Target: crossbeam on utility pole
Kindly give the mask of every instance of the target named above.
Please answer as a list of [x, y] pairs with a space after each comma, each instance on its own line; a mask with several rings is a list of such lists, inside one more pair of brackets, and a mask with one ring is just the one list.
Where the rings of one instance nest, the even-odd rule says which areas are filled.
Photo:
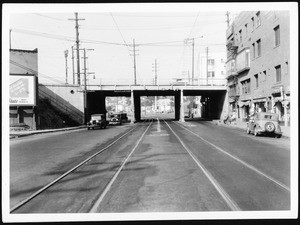
[[78, 21], [81, 20], [86, 20], [84, 19], [78, 19], [78, 14], [76, 11], [75, 15], [75, 19], [68, 19], [71, 20], [75, 20], [75, 24], [76, 36], [76, 44], [77, 60], [77, 80], [79, 86], [81, 84], [80, 77], [80, 61], [79, 44], [79, 26]]

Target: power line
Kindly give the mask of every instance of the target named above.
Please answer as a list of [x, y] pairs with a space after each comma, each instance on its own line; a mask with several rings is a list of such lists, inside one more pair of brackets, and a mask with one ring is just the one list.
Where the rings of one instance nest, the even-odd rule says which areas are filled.
[[56, 18], [54, 17], [44, 15], [42, 14], [36, 13], [34, 14], [42, 17], [45, 17], [51, 19], [59, 21], [63, 21], [63, 19]]
[[[189, 39], [190, 37], [190, 36], [194, 28], [195, 23], [196, 23], [200, 13], [199, 11], [195, 20], [192, 28], [188, 36]], [[186, 47], [186, 45], [184, 45], [184, 48], [180, 58], [180, 62], [182, 62], [182, 60]], [[176, 72], [176, 74], [178, 74], [179, 66]]]
[[47, 79], [51, 80], [60, 84], [64, 84], [65, 83], [52, 77], [32, 69], [28, 67], [16, 62], [12, 60], [10, 60], [10, 63], [20, 68], [32, 73], [32, 74], [41, 75], [42, 77], [46, 77]]
[[[141, 28], [137, 27], [131, 28], [122, 28], [122, 30], [158, 30], [175, 29], [187, 29], [193, 27], [191, 26], [187, 26], [184, 25], [180, 26], [163, 26], [155, 27]], [[89, 30], [115, 30], [112, 28], [106, 28], [94, 27], [84, 26], [86, 27], [82, 27], [82, 29]], [[219, 21], [221, 22], [212, 23], [208, 23], [199, 25], [195, 25], [194, 27], [198, 27], [209, 26], [215, 24], [222, 24], [223, 22]]]
[[129, 46], [126, 42], [120, 30], [118, 25], [115, 20], [111, 12], [110, 14], [120, 34], [124, 43], [128, 48], [129, 50]]

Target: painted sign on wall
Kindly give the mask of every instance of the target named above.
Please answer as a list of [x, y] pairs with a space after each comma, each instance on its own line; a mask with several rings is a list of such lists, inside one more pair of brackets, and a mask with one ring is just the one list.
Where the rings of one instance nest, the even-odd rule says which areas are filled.
[[36, 104], [36, 94], [35, 80], [35, 76], [21, 76], [17, 75], [19, 76], [10, 76], [9, 96], [9, 100], [10, 106], [35, 106]]

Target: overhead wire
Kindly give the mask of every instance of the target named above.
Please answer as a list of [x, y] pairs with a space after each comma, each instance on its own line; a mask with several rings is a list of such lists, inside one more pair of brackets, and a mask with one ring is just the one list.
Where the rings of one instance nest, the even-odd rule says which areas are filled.
[[[192, 28], [188, 36], [189, 39], [190, 37], [190, 36], [192, 32], [194, 29], [194, 25], [195, 25], [200, 14], [200, 13], [199, 11], [195, 20]], [[179, 63], [180, 61], [181, 63], [177, 64], [178, 66], [180, 64], [181, 67], [182, 62], [182, 59], [186, 48], [186, 45], [184, 45], [184, 48], [180, 58], [180, 59]], [[178, 74], [179, 66], [178, 68], [175, 74]]]
[[23, 65], [13, 60], [10, 60], [10, 63], [20, 68], [32, 73], [32, 74], [41, 75], [42, 77], [46, 77], [47, 79], [51, 80], [60, 84], [64, 84], [65, 83], [61, 81], [52, 77], [37, 71], [33, 69]]

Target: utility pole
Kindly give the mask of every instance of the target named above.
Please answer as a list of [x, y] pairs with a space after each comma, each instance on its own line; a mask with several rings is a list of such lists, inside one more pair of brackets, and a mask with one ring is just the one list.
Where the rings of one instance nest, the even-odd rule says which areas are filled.
[[86, 55], [86, 51], [89, 50], [95, 50], [93, 49], [84, 49], [86, 48], [83, 49], [84, 53], [84, 58], [83, 56], [84, 60], [84, 122], [86, 125], [87, 121], [87, 114], [88, 116], [87, 107], [87, 81], [86, 83], [87, 79], [87, 74], [86, 59], [87, 59]]
[[135, 39], [133, 39], [133, 47], [134, 61], [134, 85], [136, 85], [136, 56], [135, 43]]
[[9, 44], [10, 48], [8, 49], [11, 49], [11, 35], [12, 29], [10, 29], [9, 32]]
[[194, 38], [192, 38], [192, 86], [194, 82]]
[[153, 64], [154, 66], [155, 77], [154, 81], [154, 85], [157, 85], [157, 76], [158, 66], [157, 59], [155, 59], [155, 63]]
[[226, 13], [226, 17], [227, 27], [229, 27], [230, 20], [229, 17], [230, 14], [228, 10]]
[[[154, 85], [157, 85], [157, 69], [158, 71], [157, 67], [158, 67], [157, 59], [155, 59], [154, 67], [155, 77], [154, 81]], [[155, 99], [155, 114], [157, 110], [157, 97], [156, 95], [154, 101]]]
[[206, 59], [207, 57], [206, 64], [206, 73], [207, 77], [206, 75], [207, 81], [207, 86], [208, 84], [208, 50], [209, 52], [208, 47], [206, 47]]
[[66, 68], [66, 82], [64, 83], [68, 84], [68, 65], [67, 60], [68, 54], [68, 50], [65, 50], [64, 52], [65, 56]]
[[78, 19], [78, 13], [75, 13], [75, 19], [68, 19], [71, 20], [75, 20], [75, 24], [76, 36], [76, 43], [77, 59], [77, 80], [79, 86], [81, 84], [80, 75], [80, 62], [79, 45], [79, 28], [78, 21], [81, 20], [85, 20], [83, 19]]
[[189, 44], [189, 41], [192, 41], [192, 84], [193, 86], [194, 76], [194, 38], [189, 38], [185, 39], [185, 44]]
[[74, 50], [72, 45], [72, 63], [73, 77], [73, 86], [75, 83], [75, 74], [74, 61]]

